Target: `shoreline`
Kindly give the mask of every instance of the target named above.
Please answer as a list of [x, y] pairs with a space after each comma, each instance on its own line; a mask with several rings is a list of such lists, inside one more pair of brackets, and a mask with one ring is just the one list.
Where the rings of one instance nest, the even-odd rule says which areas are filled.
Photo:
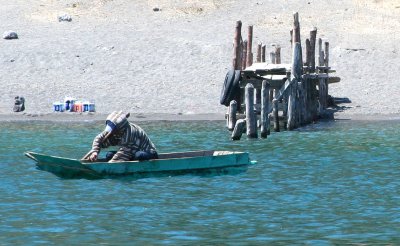
[[[92, 122], [105, 121], [108, 115], [109, 114], [95, 113], [67, 113], [47, 113], [46, 114], [40, 113], [36, 114], [26, 113], [0, 114], [0, 122], [67, 122]], [[225, 121], [224, 114], [213, 113], [199, 114], [179, 114], [157, 113], [141, 114], [143, 113], [133, 114], [131, 113], [129, 120], [134, 122], [155, 121]]]
[[[0, 114], [0, 122], [74, 122], [94, 122], [105, 121], [108, 114], [98, 113], [65, 113], [40, 113], [36, 114], [28, 113], [20, 113]], [[129, 120], [134, 122], [155, 121], [225, 121], [225, 115], [218, 113], [186, 114], [151, 113], [145, 114], [141, 113], [135, 114], [131, 114]], [[400, 121], [400, 114], [351, 114], [344, 112], [335, 112], [334, 115], [333, 121], [337, 120], [339, 121], [343, 120], [362, 121]]]

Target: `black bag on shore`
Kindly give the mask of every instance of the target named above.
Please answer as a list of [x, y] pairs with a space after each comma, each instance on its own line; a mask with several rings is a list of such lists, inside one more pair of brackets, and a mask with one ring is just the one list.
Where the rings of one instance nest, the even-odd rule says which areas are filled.
[[16, 96], [15, 99], [13, 110], [15, 112], [21, 112], [25, 110], [25, 101], [24, 97], [22, 97]]

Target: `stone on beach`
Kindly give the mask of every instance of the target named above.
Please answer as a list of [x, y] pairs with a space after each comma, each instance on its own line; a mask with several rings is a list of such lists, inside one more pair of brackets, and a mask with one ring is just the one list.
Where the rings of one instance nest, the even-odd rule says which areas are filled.
[[66, 14], [63, 15], [59, 16], [58, 17], [58, 21], [61, 22], [65, 21], [70, 22], [72, 21], [72, 17], [70, 15]]
[[3, 33], [3, 39], [18, 39], [18, 36], [16, 32], [12, 31], [7, 31]]

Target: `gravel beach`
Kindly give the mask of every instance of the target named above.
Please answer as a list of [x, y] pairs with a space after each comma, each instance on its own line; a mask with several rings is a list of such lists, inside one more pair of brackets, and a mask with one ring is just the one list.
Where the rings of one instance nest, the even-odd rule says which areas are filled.
[[[289, 63], [291, 55], [289, 30], [292, 26], [293, 12], [299, 12], [303, 43], [314, 26], [318, 29], [317, 37], [330, 42], [330, 62], [342, 82], [329, 85], [329, 95], [346, 100], [334, 117], [345, 119], [399, 119], [400, 111], [399, 97], [400, 83], [396, 72], [400, 63], [400, 42], [400, 2], [396, 0], [381, 1], [375, 0], [304, 1], [234, 0], [177, 1], [163, 0], [132, 1], [122, 0], [67, 0], [63, 1], [45, 0], [34, 1], [16, 0], [12, 1], [0, 0], [0, 32], [15, 31], [19, 39], [0, 39], [0, 72], [2, 76], [0, 86], [0, 120], [99, 120], [113, 110], [129, 111], [135, 119], [160, 120], [191, 119], [223, 119], [226, 108], [218, 103], [224, 76], [231, 67], [233, 49], [232, 45], [236, 20], [242, 20], [244, 29], [243, 35], [247, 35], [247, 25], [254, 25], [253, 51], [258, 41], [267, 45], [267, 53], [273, 50], [273, 43], [282, 46], [282, 63]], [[69, 96], [81, 100], [95, 100], [96, 114], [53, 113], [53, 103]], [[22, 113], [16, 113], [12, 111], [15, 96], [25, 96], [26, 110]], [[70, 21], [60, 21], [59, 17], [71, 17]]]

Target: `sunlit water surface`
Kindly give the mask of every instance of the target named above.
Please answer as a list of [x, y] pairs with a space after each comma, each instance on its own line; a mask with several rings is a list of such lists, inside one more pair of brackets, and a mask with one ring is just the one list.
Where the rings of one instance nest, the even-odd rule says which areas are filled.
[[297, 131], [274, 133], [267, 139], [232, 141], [222, 122], [162, 122], [140, 123], [161, 152], [216, 149], [223, 150], [248, 151], [257, 164], [249, 167], [246, 172], [210, 175], [191, 175], [156, 177], [90, 180], [82, 179], [62, 179], [52, 174], [36, 169], [33, 161], [22, 155], [26, 151], [30, 151], [74, 158], [79, 158], [89, 150], [93, 137], [105, 127], [97, 123], [2, 123], [0, 138], [0, 244], [19, 245], [75, 245], [79, 244], [132, 245], [202, 245], [206, 244], [233, 245], [297, 244], [328, 245], [351, 243], [365, 243], [372, 245], [383, 243], [400, 243], [400, 178], [399, 157], [400, 122], [394, 121], [373, 122], [351, 121], [324, 122], [303, 128]]

